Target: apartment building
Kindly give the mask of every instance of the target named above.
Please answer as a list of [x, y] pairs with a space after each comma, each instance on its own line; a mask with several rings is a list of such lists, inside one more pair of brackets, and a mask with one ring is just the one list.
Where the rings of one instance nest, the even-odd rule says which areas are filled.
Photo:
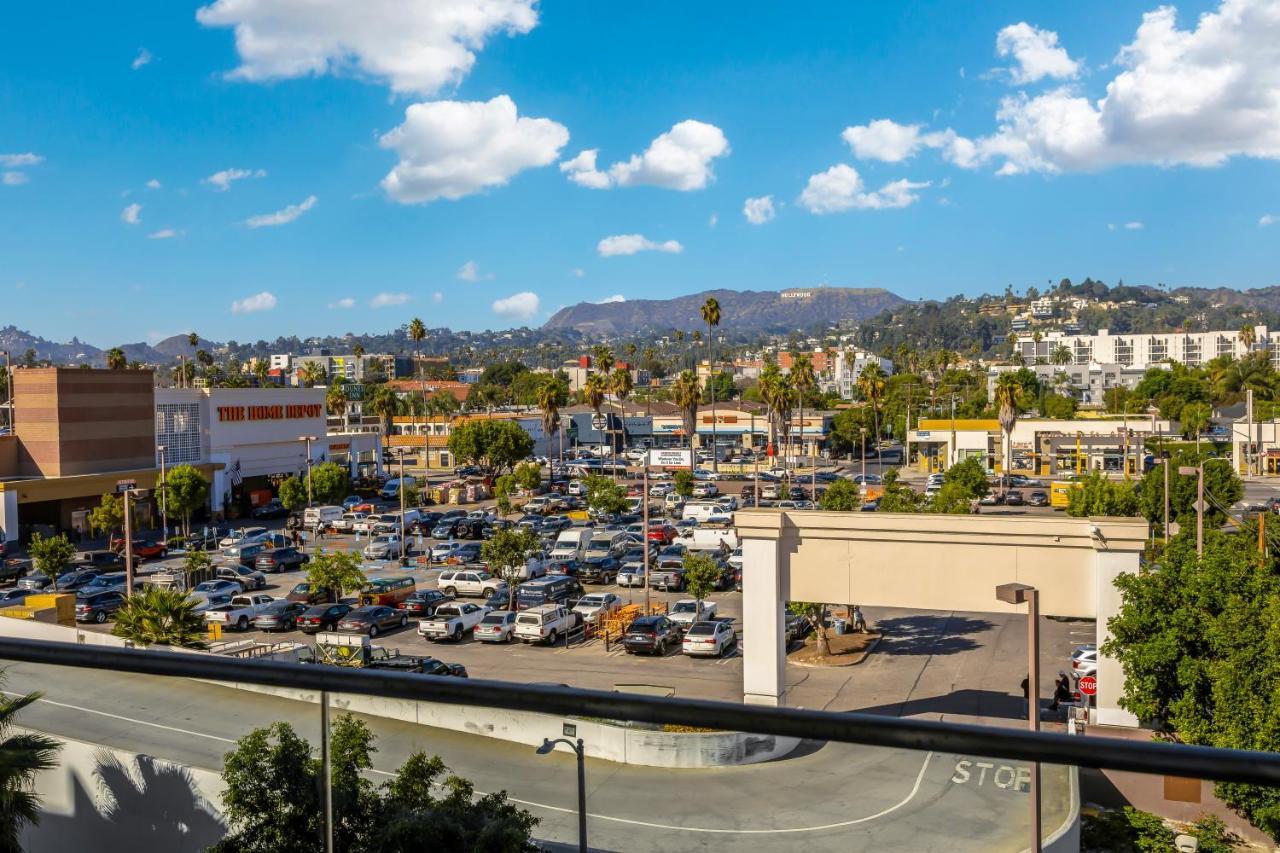
[[1108, 329], [1100, 329], [1096, 335], [1067, 334], [1057, 331], [1045, 332], [1039, 341], [1028, 338], [1019, 339], [1018, 346], [1025, 361], [1030, 365], [1040, 358], [1051, 363], [1059, 347], [1065, 347], [1070, 355], [1070, 363], [1077, 365], [1112, 364], [1127, 368], [1145, 369], [1170, 361], [1176, 361], [1192, 366], [1202, 365], [1219, 356], [1226, 355], [1241, 358], [1252, 352], [1263, 351], [1268, 352], [1273, 366], [1280, 367], [1280, 334], [1273, 339], [1266, 326], [1254, 326], [1254, 343], [1247, 347], [1238, 330], [1227, 330], [1203, 332], [1168, 332], [1149, 334], [1111, 334]]

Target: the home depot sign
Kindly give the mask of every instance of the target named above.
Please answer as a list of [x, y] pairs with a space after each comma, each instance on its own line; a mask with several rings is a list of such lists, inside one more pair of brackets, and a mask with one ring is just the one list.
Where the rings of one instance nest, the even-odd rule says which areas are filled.
[[218, 420], [221, 422], [287, 420], [317, 418], [323, 414], [323, 404], [290, 404], [288, 405], [226, 406], [217, 406]]

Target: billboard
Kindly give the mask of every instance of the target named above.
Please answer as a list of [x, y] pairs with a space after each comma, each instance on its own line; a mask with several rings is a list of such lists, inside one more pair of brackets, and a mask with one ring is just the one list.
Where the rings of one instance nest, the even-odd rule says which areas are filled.
[[688, 449], [651, 449], [648, 454], [647, 465], [654, 467], [679, 468], [692, 468], [692, 451]]

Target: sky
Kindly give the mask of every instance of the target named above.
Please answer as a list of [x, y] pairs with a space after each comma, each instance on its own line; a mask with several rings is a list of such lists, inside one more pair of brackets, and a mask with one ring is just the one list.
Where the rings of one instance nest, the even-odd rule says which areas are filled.
[[669, 297], [711, 288], [766, 290], [815, 285], [885, 287], [909, 299], [1022, 289], [1062, 278], [1247, 288], [1280, 283], [1280, 0], [1238, 0], [1158, 6], [1154, 2], [1014, 3], [606, 3], [517, 0], [145, 0], [124, 4], [23, 4], [9, 10], [0, 33], [0, 324], [108, 347], [192, 330], [221, 341], [387, 330], [420, 316], [427, 325], [476, 330], [538, 324], [574, 302]]

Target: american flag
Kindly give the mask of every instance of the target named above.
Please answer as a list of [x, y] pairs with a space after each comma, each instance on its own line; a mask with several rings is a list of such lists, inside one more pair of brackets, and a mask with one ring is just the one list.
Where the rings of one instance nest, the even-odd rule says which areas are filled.
[[229, 476], [233, 486], [237, 486], [241, 485], [242, 481], [240, 470], [241, 467], [240, 460], [237, 460], [234, 466], [229, 471]]

